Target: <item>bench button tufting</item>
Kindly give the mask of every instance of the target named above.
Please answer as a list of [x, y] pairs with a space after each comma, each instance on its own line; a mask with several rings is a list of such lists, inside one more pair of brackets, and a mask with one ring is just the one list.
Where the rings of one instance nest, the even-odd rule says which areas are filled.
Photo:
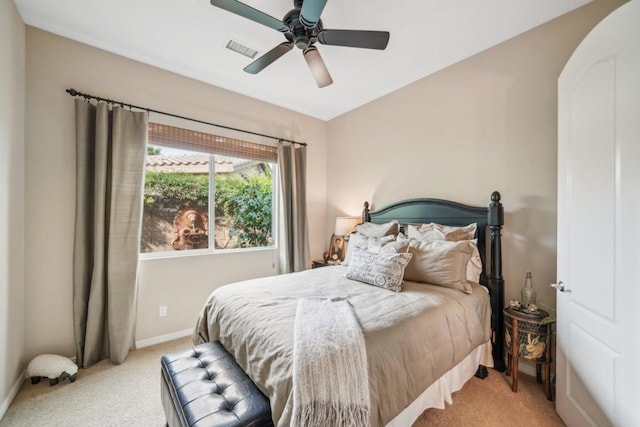
[[[192, 348], [196, 359], [203, 355], [208, 360], [220, 360], [227, 359], [230, 363], [224, 363], [224, 368], [218, 367], [219, 365], [200, 360], [199, 366], [188, 371], [181, 372], [177, 384], [175, 374], [171, 368], [171, 363], [181, 359], [185, 360], [191, 357], [177, 352], [162, 357], [162, 401], [169, 426], [192, 426], [195, 420], [206, 420], [206, 425], [244, 426], [261, 427], [273, 426], [270, 409], [269, 401], [250, 380], [241, 368], [219, 342], [201, 344]], [[202, 379], [213, 380], [220, 372], [231, 373], [234, 381], [227, 381], [225, 376], [224, 385], [213, 383], [202, 383]], [[199, 398], [209, 388], [211, 399], [203, 400]], [[224, 396], [227, 389], [236, 383], [243, 383], [242, 388], [235, 387]], [[228, 424], [231, 412], [236, 422]], [[237, 405], [240, 400], [248, 404]]]

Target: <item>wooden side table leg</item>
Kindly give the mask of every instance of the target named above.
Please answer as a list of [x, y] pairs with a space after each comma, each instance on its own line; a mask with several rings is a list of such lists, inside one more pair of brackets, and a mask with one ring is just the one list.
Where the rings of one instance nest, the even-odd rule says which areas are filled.
[[518, 375], [518, 328], [517, 330], [518, 321], [515, 319], [513, 319], [512, 324], [512, 354], [513, 364], [512, 371], [512, 391], [517, 393]]
[[550, 363], [546, 363], [545, 366], [545, 392], [548, 400], [553, 400], [553, 397], [551, 392], [550, 371]]
[[536, 364], [536, 380], [538, 383], [542, 383], [542, 368], [541, 364], [537, 363]]
[[547, 363], [545, 365], [545, 389], [546, 395], [549, 400], [553, 401], [553, 395], [551, 387], [551, 377], [550, 373], [551, 369], [552, 353], [552, 335], [553, 331], [552, 328], [552, 324], [548, 324], [546, 332], [547, 332], [546, 349], [546, 359]]

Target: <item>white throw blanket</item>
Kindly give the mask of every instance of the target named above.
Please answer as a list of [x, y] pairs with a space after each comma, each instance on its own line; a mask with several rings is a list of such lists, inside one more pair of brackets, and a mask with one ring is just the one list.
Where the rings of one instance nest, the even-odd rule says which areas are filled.
[[349, 301], [336, 298], [301, 298], [298, 303], [294, 331], [293, 380], [293, 406], [292, 427], [318, 427], [337, 426], [360, 427], [369, 425], [369, 390], [366, 349], [362, 330]]

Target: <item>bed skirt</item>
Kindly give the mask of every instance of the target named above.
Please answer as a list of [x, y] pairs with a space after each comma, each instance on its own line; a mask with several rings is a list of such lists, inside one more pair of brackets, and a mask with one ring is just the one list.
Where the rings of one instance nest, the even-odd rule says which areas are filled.
[[462, 388], [465, 383], [475, 375], [479, 365], [483, 365], [487, 367], [493, 367], [492, 346], [491, 342], [487, 341], [477, 347], [464, 359], [454, 367], [443, 375], [423, 392], [419, 397], [386, 425], [386, 427], [404, 427], [412, 425], [421, 415], [425, 410], [430, 408], [445, 409], [445, 403], [452, 404], [452, 394]]

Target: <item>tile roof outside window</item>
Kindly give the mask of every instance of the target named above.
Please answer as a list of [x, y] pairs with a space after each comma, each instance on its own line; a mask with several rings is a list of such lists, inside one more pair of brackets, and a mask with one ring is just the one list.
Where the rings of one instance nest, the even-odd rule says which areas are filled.
[[[160, 154], [147, 156], [145, 166], [147, 171], [171, 173], [185, 173], [204, 174], [208, 173], [209, 161], [209, 154], [203, 153], [185, 153], [181, 154]], [[215, 167], [216, 173], [239, 173], [258, 162], [247, 159], [242, 159], [225, 156], [215, 155]]]

